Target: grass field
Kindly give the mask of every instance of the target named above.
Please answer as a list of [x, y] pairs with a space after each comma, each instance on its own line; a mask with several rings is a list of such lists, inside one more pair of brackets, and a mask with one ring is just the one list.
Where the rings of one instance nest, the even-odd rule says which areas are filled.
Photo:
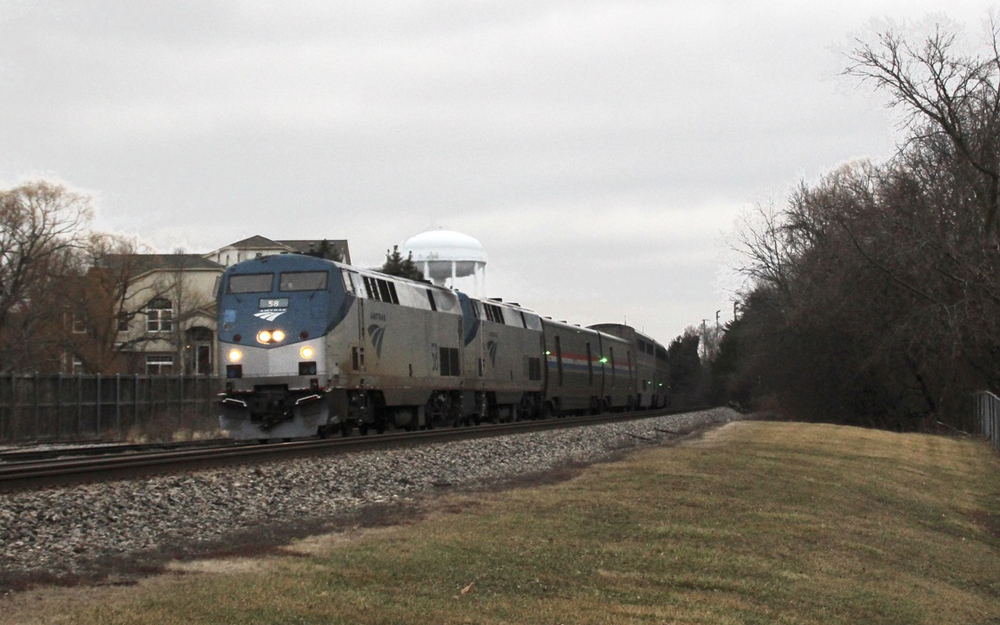
[[966, 440], [797, 423], [738, 422], [677, 446], [640, 451], [623, 460], [589, 467], [571, 479], [541, 487], [435, 497], [428, 515], [396, 527], [356, 531], [297, 542], [279, 556], [188, 564], [132, 587], [51, 589], [20, 594], [0, 605], [0, 622], [193, 624], [200, 623], [705, 623], [899, 623], [1000, 623], [1000, 460], [987, 446]]

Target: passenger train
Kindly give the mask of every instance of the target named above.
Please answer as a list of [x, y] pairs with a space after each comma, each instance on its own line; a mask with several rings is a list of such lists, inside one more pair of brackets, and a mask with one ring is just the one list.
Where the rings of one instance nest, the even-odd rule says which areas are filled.
[[515, 303], [477, 299], [459, 291], [308, 256], [289, 254], [256, 258], [228, 267], [221, 280], [217, 297], [220, 374], [226, 381], [221, 400], [220, 426], [234, 439], [265, 439], [380, 432], [388, 428], [413, 429], [665, 406], [669, 403], [667, 354], [661, 344], [626, 324], [603, 324], [586, 328], [543, 317]]

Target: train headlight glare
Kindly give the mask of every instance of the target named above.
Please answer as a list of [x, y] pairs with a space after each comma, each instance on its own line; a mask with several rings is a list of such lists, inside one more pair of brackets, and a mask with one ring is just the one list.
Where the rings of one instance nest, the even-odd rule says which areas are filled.
[[282, 342], [285, 337], [283, 331], [279, 330], [274, 330], [271, 335], [273, 342]]
[[303, 346], [300, 350], [300, 354], [303, 359], [307, 360], [311, 360], [314, 356], [315, 352], [313, 348], [309, 346]]
[[266, 344], [270, 342], [272, 338], [271, 332], [266, 330], [262, 330], [257, 334], [257, 338], [258, 342]]
[[242, 353], [237, 349], [233, 349], [229, 351], [228, 357], [231, 362], [236, 362], [240, 361], [242, 357]]

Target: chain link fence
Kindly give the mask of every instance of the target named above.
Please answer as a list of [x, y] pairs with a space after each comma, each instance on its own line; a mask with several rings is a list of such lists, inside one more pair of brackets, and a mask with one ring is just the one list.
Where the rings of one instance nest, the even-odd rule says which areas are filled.
[[0, 443], [48, 442], [90, 440], [168, 440], [218, 434], [217, 395], [220, 389], [219, 378], [206, 376], [167, 376], [33, 375], [7, 374], [0, 377]]

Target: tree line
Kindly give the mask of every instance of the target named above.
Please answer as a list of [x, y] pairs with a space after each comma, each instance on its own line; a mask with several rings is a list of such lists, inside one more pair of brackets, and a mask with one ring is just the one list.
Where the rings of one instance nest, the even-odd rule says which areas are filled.
[[904, 116], [904, 137], [895, 156], [882, 163], [859, 161], [840, 166], [814, 183], [801, 183], [782, 206], [759, 205], [740, 222], [733, 245], [742, 255], [747, 286], [740, 295], [740, 316], [728, 325], [711, 366], [714, 396], [795, 417], [906, 430], [964, 426], [966, 401], [971, 392], [1000, 386], [1000, 259], [997, 217], [1000, 204], [1000, 47], [997, 24], [991, 22], [984, 53], [969, 55], [960, 50], [955, 27], [937, 25], [922, 36], [908, 36], [891, 26], [855, 43], [844, 73], [883, 93]]

